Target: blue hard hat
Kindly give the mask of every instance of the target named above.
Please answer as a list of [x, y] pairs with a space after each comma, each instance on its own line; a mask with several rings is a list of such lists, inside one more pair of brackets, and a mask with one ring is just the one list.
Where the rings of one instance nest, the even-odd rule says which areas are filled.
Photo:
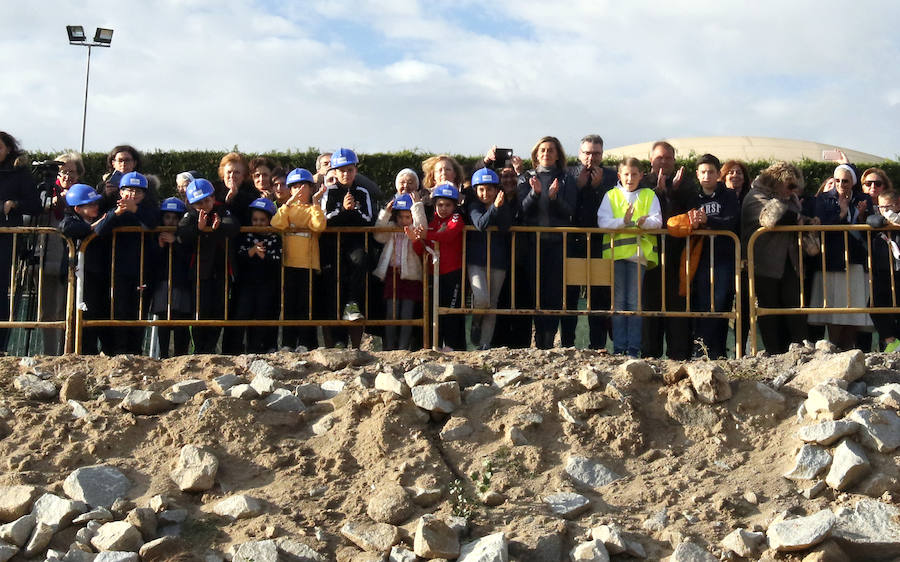
[[94, 203], [102, 199], [102, 196], [94, 190], [94, 188], [88, 185], [79, 183], [72, 186], [67, 190], [65, 198], [68, 205], [71, 206], [84, 205]]
[[446, 182], [435, 187], [432, 192], [432, 198], [436, 198], [440, 197], [450, 199], [457, 203], [459, 199], [459, 193], [457, 188], [452, 184]]
[[397, 195], [394, 199], [392, 209], [396, 211], [405, 210], [411, 210], [413, 205], [412, 197], [408, 194], [404, 193], [404, 194]]
[[171, 197], [162, 201], [160, 208], [160, 212], [169, 212], [182, 213], [186, 212], [186, 206], [184, 202], [180, 199], [176, 197]]
[[309, 170], [301, 168], [296, 168], [287, 175], [285, 183], [288, 187], [293, 184], [305, 182], [315, 183], [313, 174]]
[[148, 187], [148, 182], [145, 176], [137, 172], [130, 172], [123, 175], [119, 184], [120, 189], [123, 188], [138, 188], [146, 190]]
[[334, 169], [353, 164], [358, 164], [358, 159], [355, 152], [346, 148], [338, 148], [332, 155], [329, 168]]
[[258, 198], [249, 204], [249, 209], [255, 209], [263, 211], [267, 213], [271, 218], [276, 212], [276, 207], [273, 201], [265, 198]]
[[499, 176], [492, 170], [485, 167], [474, 172], [471, 179], [471, 185], [473, 188], [479, 185], [490, 184], [500, 184]]
[[186, 188], [186, 193], [189, 203], [193, 204], [214, 194], [214, 187], [208, 180], [200, 178], [192, 181]]

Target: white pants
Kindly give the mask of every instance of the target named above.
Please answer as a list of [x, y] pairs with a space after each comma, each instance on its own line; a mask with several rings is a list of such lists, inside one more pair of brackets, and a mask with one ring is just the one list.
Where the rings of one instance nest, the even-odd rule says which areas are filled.
[[[505, 279], [506, 271], [492, 268], [490, 272], [490, 288], [488, 288], [488, 278], [486, 266], [468, 265], [468, 274], [472, 292], [473, 308], [496, 308], [500, 292]], [[497, 315], [472, 315], [472, 332], [471, 339], [473, 344], [477, 346], [490, 346], [493, 335]]]

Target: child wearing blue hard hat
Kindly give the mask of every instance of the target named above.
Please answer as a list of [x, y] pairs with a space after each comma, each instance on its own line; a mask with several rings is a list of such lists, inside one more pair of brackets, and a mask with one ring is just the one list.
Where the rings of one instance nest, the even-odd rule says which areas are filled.
[[[150, 293], [143, 292], [151, 283], [151, 265], [154, 261], [155, 251], [155, 235], [135, 232], [120, 232], [113, 235], [113, 258], [114, 264], [113, 291], [113, 317], [117, 320], [133, 320], [146, 317], [150, 303]], [[123, 175], [119, 184], [119, 199], [108, 213], [111, 228], [126, 227], [156, 228], [159, 224], [159, 209], [148, 195], [150, 184], [148, 178], [139, 172], [131, 171]], [[119, 327], [114, 330], [114, 354], [134, 354], [142, 354], [144, 327]]]
[[[236, 317], [240, 320], [276, 320], [279, 314], [282, 253], [282, 243], [280, 235], [269, 232], [245, 232], [238, 238], [237, 261], [237, 282], [240, 286], [236, 306]], [[265, 353], [277, 350], [278, 327], [251, 327], [246, 329], [240, 328], [237, 341], [242, 342], [246, 333], [246, 353]], [[269, 227], [271, 219], [276, 213], [275, 203], [266, 198], [258, 198], [249, 205], [251, 223], [252, 227]]]
[[[339, 235], [340, 243], [338, 252], [338, 236], [324, 235], [321, 240], [323, 292], [320, 300], [324, 317], [333, 318], [338, 317], [338, 311], [334, 309], [334, 303], [339, 301], [343, 312], [340, 319], [355, 321], [364, 320], [366, 280], [368, 265], [366, 249], [366, 234], [356, 233]], [[334, 184], [326, 184], [326, 191], [322, 200], [328, 226], [341, 227], [358, 227], [373, 226], [375, 219], [374, 198], [370, 190], [358, 181], [358, 157], [354, 151], [346, 148], [339, 148], [331, 155], [330, 168], [334, 173]], [[355, 326], [347, 330], [327, 328], [323, 330], [326, 344], [330, 346], [337, 343], [345, 343], [348, 333], [350, 345], [358, 348], [361, 344], [363, 329]], [[336, 287], [340, 287], [340, 295], [332, 294]]]
[[[481, 168], [472, 175], [471, 184], [475, 197], [469, 202], [468, 211], [470, 222], [476, 227], [476, 231], [467, 233], [466, 256], [468, 278], [472, 290], [473, 308], [497, 308], [500, 292], [510, 265], [509, 251], [510, 245], [508, 230], [514, 220], [512, 204], [507, 204], [504, 192], [500, 190], [500, 179], [496, 172], [487, 168]], [[480, 349], [490, 349], [497, 315], [476, 315], [472, 316], [471, 331], [471, 342]], [[498, 228], [493, 232], [484, 232], [492, 227]]]
[[[190, 271], [190, 259], [191, 251], [179, 240], [174, 231], [161, 231], [157, 237], [157, 245], [160, 250], [156, 255], [155, 275], [151, 311], [158, 319], [175, 320], [186, 320], [191, 318], [193, 313], [193, 295]], [[188, 327], [173, 327], [160, 326], [157, 330], [157, 338], [160, 358], [188, 354], [190, 346], [190, 333]], [[177, 197], [170, 197], [161, 202], [160, 209], [160, 222], [162, 227], [176, 228], [187, 210], [185, 203]], [[171, 340], [173, 340], [173, 352], [169, 353]]]
[[[313, 176], [307, 169], [297, 168], [286, 175], [286, 183], [291, 193], [285, 204], [278, 208], [271, 222], [272, 226], [284, 231], [284, 286], [290, 289], [284, 292], [284, 320], [310, 320], [314, 272], [320, 270], [319, 235], [326, 227], [325, 213], [320, 204], [326, 188], [316, 189]], [[315, 326], [285, 326], [282, 330], [282, 346], [294, 349], [302, 346], [310, 350], [318, 346]]]
[[[103, 197], [90, 186], [85, 184], [75, 184], [68, 188], [65, 198], [68, 206], [58, 226], [63, 235], [73, 240], [80, 249], [83, 240], [95, 232], [98, 236], [90, 241], [80, 258], [79, 272], [82, 276], [82, 301], [75, 304], [84, 310], [83, 315], [85, 320], [106, 319], [110, 318], [110, 240], [107, 235], [111, 231], [109, 214], [99, 218], [99, 204]], [[93, 355], [102, 350], [111, 354], [113, 349], [112, 331], [108, 328], [84, 328], [82, 336], [82, 346], [79, 353]]]
[[[400, 232], [375, 232], [374, 239], [384, 246], [373, 275], [384, 281], [385, 319], [412, 319], [416, 304], [423, 301], [422, 266], [421, 256], [425, 250], [421, 240], [412, 240], [401, 230]], [[398, 193], [380, 212], [375, 226], [407, 228], [413, 226], [413, 198], [407, 193]], [[412, 326], [402, 326], [399, 331], [399, 341], [397, 326], [385, 326], [383, 350], [409, 349]], [[425, 222], [424, 215], [419, 221]]]
[[[208, 180], [200, 178], [191, 182], [185, 191], [190, 208], [180, 221], [176, 234], [183, 243], [192, 250], [192, 261], [195, 265], [196, 279], [194, 289], [197, 296], [196, 308], [199, 319], [224, 319], [226, 300], [226, 276], [232, 269], [228, 249], [229, 243], [238, 233], [240, 226], [225, 206], [214, 199], [214, 187]], [[222, 328], [210, 327], [194, 327], [192, 333], [195, 353], [215, 353]], [[222, 353], [238, 353], [237, 349], [223, 349]]]
[[[459, 191], [452, 183], [444, 183], [434, 187], [431, 193], [434, 210], [434, 217], [426, 227], [422, 219], [425, 215], [424, 204], [420, 201], [414, 202], [414, 227], [406, 229], [409, 239], [423, 241], [431, 247], [435, 242], [439, 243], [440, 260], [439, 273], [439, 302], [441, 307], [461, 307], [462, 275], [462, 250], [465, 225], [462, 215], [458, 211]], [[445, 350], [466, 350], [465, 325], [465, 316], [456, 314], [449, 314], [440, 316], [439, 333]]]

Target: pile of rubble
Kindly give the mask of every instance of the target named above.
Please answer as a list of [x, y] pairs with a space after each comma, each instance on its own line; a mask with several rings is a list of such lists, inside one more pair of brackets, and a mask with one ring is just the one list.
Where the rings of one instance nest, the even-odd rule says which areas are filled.
[[900, 446], [900, 364], [891, 356], [838, 353], [824, 343], [794, 347], [785, 356], [716, 362], [700, 360], [686, 363], [634, 360], [572, 350], [497, 350], [450, 355], [422, 352], [407, 354], [333, 350], [231, 358], [209, 356], [161, 362], [128, 356], [98, 359], [108, 374], [90, 370], [88, 358], [0, 359], [15, 372], [0, 380], [0, 456], [7, 462], [0, 483], [0, 562], [35, 559], [85, 561], [197, 559], [210, 561], [372, 561], [457, 560], [465, 562], [556, 560], [590, 561], [667, 558], [674, 562], [729, 559], [888, 560], [900, 555], [900, 487], [896, 451]]

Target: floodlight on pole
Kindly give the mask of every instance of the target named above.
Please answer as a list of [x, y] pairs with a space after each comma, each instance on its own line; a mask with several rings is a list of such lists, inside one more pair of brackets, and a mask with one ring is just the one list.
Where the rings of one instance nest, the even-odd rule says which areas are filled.
[[110, 47], [113, 35], [113, 30], [106, 28], [96, 28], [93, 42], [88, 42], [83, 26], [74, 26], [70, 25], [66, 27], [70, 45], [83, 46], [88, 47], [86, 78], [82, 129], [81, 152], [84, 153], [85, 142], [86, 120], [88, 96], [91, 52], [92, 47]]

